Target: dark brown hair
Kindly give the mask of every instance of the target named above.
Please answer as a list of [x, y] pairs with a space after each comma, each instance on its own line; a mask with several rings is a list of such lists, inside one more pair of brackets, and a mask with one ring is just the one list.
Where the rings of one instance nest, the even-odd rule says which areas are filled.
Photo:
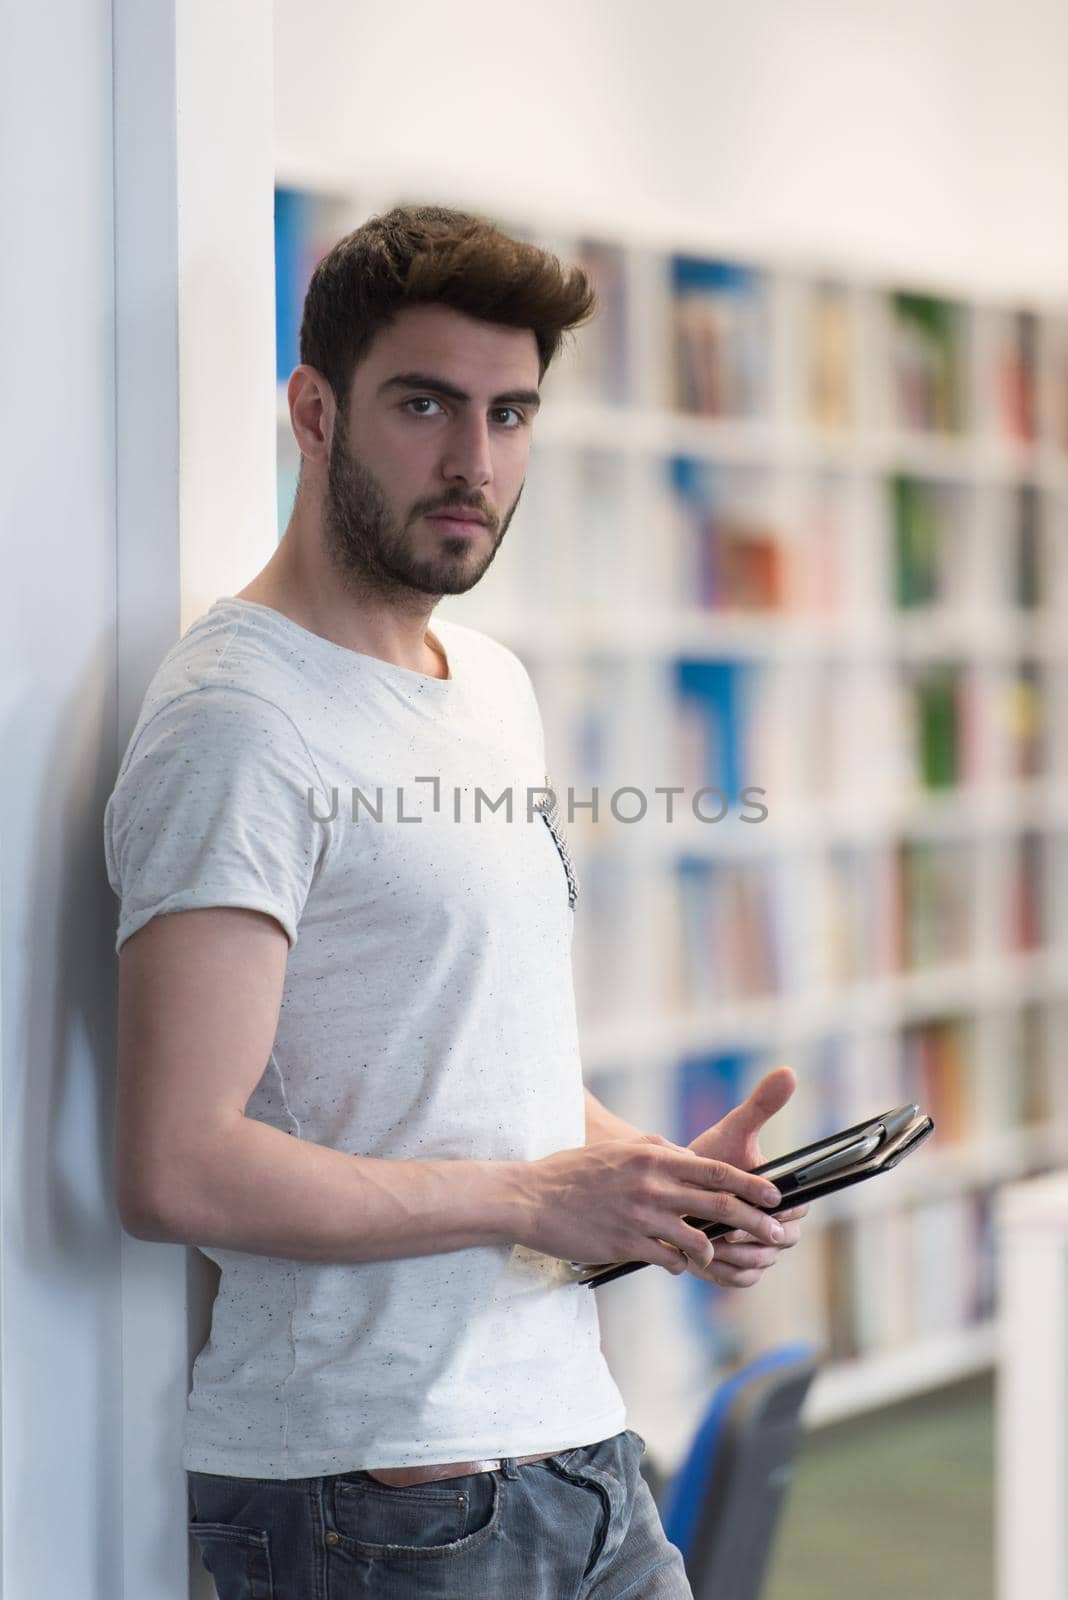
[[404, 306], [437, 302], [485, 321], [533, 330], [539, 353], [539, 382], [559, 350], [565, 333], [589, 319], [597, 307], [593, 287], [585, 272], [576, 265], [566, 269], [555, 255], [534, 245], [514, 239], [491, 222], [469, 213], [436, 206], [399, 206], [372, 218], [339, 240], [315, 267], [305, 299], [300, 334], [300, 360], [316, 368], [329, 382], [340, 411], [344, 414], [354, 369], [376, 335]]

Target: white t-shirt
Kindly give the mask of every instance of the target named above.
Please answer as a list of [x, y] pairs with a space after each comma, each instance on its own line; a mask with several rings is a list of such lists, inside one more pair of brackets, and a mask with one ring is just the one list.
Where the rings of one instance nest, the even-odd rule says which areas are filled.
[[[543, 729], [530, 678], [514, 653], [475, 629], [435, 620], [450, 676], [440, 680], [328, 642], [271, 608], [230, 596], [217, 600], [169, 651], [151, 682], [104, 817], [109, 880], [121, 901], [116, 947], [157, 913], [230, 904], [272, 913], [291, 943], [273, 1052], [245, 1113], [298, 1137], [355, 1154], [381, 1158], [531, 1160], [584, 1143], [584, 1105], [571, 964], [573, 883], [551, 827], [529, 806], [546, 783]], [[195, 1360], [182, 1455], [184, 1469], [272, 1479], [560, 1450], [603, 1439], [626, 1427], [624, 1402], [602, 1356], [595, 1293], [570, 1279], [566, 1263], [516, 1244], [370, 1262], [322, 1264], [205, 1247], [222, 1271], [209, 1339]]]

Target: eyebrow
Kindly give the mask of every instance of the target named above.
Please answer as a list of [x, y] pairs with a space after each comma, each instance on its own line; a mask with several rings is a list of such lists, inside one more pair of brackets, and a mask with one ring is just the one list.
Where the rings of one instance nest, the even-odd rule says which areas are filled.
[[[430, 374], [417, 372], [404, 372], [393, 376], [383, 382], [378, 389], [379, 394], [394, 388], [429, 390], [455, 400], [470, 403], [472, 396], [445, 379]], [[540, 407], [541, 397], [537, 390], [522, 389], [511, 391], [494, 396], [490, 402], [492, 406], [516, 403], [527, 406], [536, 411]]]

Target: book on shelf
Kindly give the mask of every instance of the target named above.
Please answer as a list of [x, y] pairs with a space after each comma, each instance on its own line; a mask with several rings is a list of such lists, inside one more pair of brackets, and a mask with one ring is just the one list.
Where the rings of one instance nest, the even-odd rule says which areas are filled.
[[[879, 665], [859, 664], [846, 673], [837, 663], [824, 666], [817, 674], [818, 691], [808, 717], [798, 766], [791, 769], [810, 796], [840, 802], [843, 796], [852, 796], [856, 811], [919, 791], [936, 792], [978, 782], [982, 775], [984, 721], [989, 716], [982, 686], [970, 667], [959, 661], [902, 662], [883, 670]], [[1003, 708], [1000, 715], [1007, 734], [1012, 706], [1007, 682], [1002, 687]], [[756, 682], [766, 668], [750, 663]], [[736, 737], [743, 751], [748, 743], [744, 729]]]
[[559, 373], [552, 373], [570, 400], [618, 405], [628, 402], [631, 393], [630, 344], [626, 323], [627, 313], [626, 259], [621, 245], [580, 236], [567, 251], [567, 265], [576, 265], [588, 274], [598, 300], [594, 317], [566, 342], [559, 357]]
[[899, 943], [901, 971], [912, 971], [959, 964], [973, 958], [975, 943], [976, 869], [975, 849], [971, 840], [912, 839], [901, 841], [897, 848], [900, 914]]
[[336, 241], [326, 214], [329, 208], [319, 196], [312, 192], [276, 186], [274, 193], [276, 360], [277, 381], [283, 384], [300, 361], [299, 336], [304, 297], [314, 268]]
[[[551, 771], [557, 786], [562, 821], [567, 828], [583, 832], [610, 823], [612, 793], [630, 776], [622, 765], [626, 738], [625, 703], [620, 691], [618, 662], [612, 654], [581, 654], [542, 664], [539, 678], [547, 700], [563, 712], [559, 720], [560, 734], [550, 742]], [[629, 816], [635, 810], [620, 803], [620, 815]]]
[[1061, 315], [1048, 318], [1044, 327], [1042, 368], [1044, 372], [1040, 410], [1041, 435], [1061, 454], [1068, 455], [1068, 317]]
[[737, 803], [743, 788], [752, 780], [748, 744], [749, 723], [747, 702], [751, 694], [753, 670], [747, 661], [681, 658], [674, 663], [677, 719], [681, 735], [677, 780], [695, 789], [712, 784], [722, 792], [728, 803]]
[[854, 420], [854, 387], [855, 333], [849, 291], [842, 285], [824, 282], [814, 286], [808, 308], [806, 331], [807, 412], [809, 421], [818, 428], [833, 431], [846, 429]]
[[677, 864], [685, 1000], [697, 1011], [721, 1001], [742, 999], [779, 992], [785, 987], [787, 977], [784, 966], [784, 921], [778, 902], [774, 862], [764, 859], [716, 859], [683, 856]]
[[1048, 581], [1042, 527], [1042, 502], [1039, 488], [1033, 484], [1020, 484], [1013, 487], [1010, 503], [1010, 523], [1007, 531], [1010, 544], [1011, 582], [1008, 602], [1023, 610], [1032, 611], [1044, 606], [1048, 599]]
[[975, 778], [974, 759], [968, 735], [975, 722], [970, 701], [975, 689], [965, 669], [956, 663], [936, 662], [901, 667], [901, 680], [911, 698], [914, 739], [914, 770], [918, 782], [928, 790], [945, 789]]
[[762, 791], [759, 798], [768, 802], [769, 818], [759, 825], [771, 825], [771, 804], [787, 800], [797, 769], [796, 726], [790, 710], [794, 681], [788, 665], [754, 659], [687, 656], [675, 657], [670, 672], [672, 733], [671, 764], [672, 781], [685, 787], [691, 800], [699, 789], [713, 790], [700, 804], [700, 817], [711, 825], [729, 814], [735, 819], [749, 789]]
[[1039, 348], [1039, 319], [1034, 312], [1017, 311], [1008, 318], [998, 344], [993, 382], [999, 423], [1003, 435], [1015, 443], [1029, 445], [1036, 441], [1038, 433], [1037, 395]]
[[876, 978], [893, 971], [896, 946], [887, 934], [894, 925], [894, 883], [892, 857], [884, 848], [865, 845], [831, 847], [814, 862], [812, 881], [812, 913], [807, 923], [813, 937], [808, 948], [810, 968], [818, 987], [831, 989]]
[[1008, 776], [1015, 780], [1029, 780], [1039, 777], [1046, 768], [1046, 699], [1045, 676], [1039, 662], [1026, 660], [1009, 665], [999, 683], [1000, 724], [1005, 743], [1005, 764]]
[[960, 433], [966, 424], [963, 331], [963, 308], [945, 299], [907, 292], [894, 292], [891, 297], [891, 344], [898, 425], [907, 430], [951, 434]]
[[798, 537], [796, 554], [787, 573], [790, 579], [787, 591], [800, 614], [809, 616], [842, 613], [857, 602], [854, 579], [860, 561], [853, 485], [847, 473], [819, 468], [807, 475], [800, 488], [797, 518]]
[[752, 417], [767, 413], [769, 381], [769, 317], [763, 273], [734, 261], [675, 256], [670, 264], [674, 334], [675, 403], [681, 410], [712, 418]]
[[960, 1194], [932, 1199], [916, 1207], [911, 1216], [914, 1272], [913, 1327], [926, 1338], [937, 1338], [980, 1323], [988, 1311], [982, 1271], [992, 1227], [990, 1210], [981, 1187]]
[[787, 603], [786, 550], [770, 504], [771, 482], [766, 470], [727, 466], [688, 457], [675, 457], [670, 464], [670, 477], [682, 548], [678, 565], [681, 600], [705, 608], [716, 610], [776, 611]]
[[1043, 861], [1045, 841], [1039, 833], [1028, 830], [1011, 840], [1008, 867], [1009, 910], [1006, 943], [1008, 950], [1019, 953], [1038, 949], [1047, 942], [1047, 929], [1045, 925], [1043, 887], [1044, 880]]
[[967, 1020], [957, 1015], [908, 1024], [901, 1034], [902, 1082], [905, 1099], [921, 1104], [934, 1121], [939, 1145], [964, 1142], [976, 1126], [974, 1040]]
[[902, 609], [938, 604], [945, 605], [959, 601], [963, 577], [967, 569], [967, 506], [963, 489], [955, 485], [924, 480], [905, 474], [895, 474], [889, 481], [894, 544], [895, 604]]
[[1064, 1093], [1057, 1091], [1065, 1076], [1063, 1064], [1058, 1058], [1053, 1022], [1056, 1010], [1041, 1002], [1031, 1001], [1018, 1008], [1014, 1018], [1014, 1027], [1005, 1043], [1004, 1055], [997, 1065], [993, 1087], [995, 1091], [994, 1113], [1005, 1126], [1039, 1128], [1065, 1121]]

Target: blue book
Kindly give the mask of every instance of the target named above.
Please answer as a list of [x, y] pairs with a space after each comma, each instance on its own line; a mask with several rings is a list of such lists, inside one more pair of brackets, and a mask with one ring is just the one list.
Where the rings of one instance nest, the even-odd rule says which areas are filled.
[[276, 188], [274, 203], [276, 346], [276, 375], [279, 382], [285, 382], [295, 366], [299, 365], [299, 331], [308, 278], [308, 250], [314, 201], [312, 196], [297, 190]]
[[[708, 733], [707, 755], [704, 783], [722, 791], [731, 807], [739, 804], [742, 790], [750, 780], [747, 775], [745, 753], [746, 695], [751, 668], [748, 663], [734, 660], [705, 660], [679, 659], [676, 663], [676, 691], [697, 704]], [[709, 815], [715, 815], [714, 797], [707, 797], [702, 810]]]
[[686, 1144], [713, 1124], [719, 1121], [745, 1097], [755, 1058], [751, 1051], [735, 1051], [683, 1057], [676, 1070], [676, 1143]]
[[760, 286], [760, 274], [758, 270], [736, 262], [676, 255], [672, 261], [672, 276], [675, 293], [737, 294], [742, 295], [754, 293]]

